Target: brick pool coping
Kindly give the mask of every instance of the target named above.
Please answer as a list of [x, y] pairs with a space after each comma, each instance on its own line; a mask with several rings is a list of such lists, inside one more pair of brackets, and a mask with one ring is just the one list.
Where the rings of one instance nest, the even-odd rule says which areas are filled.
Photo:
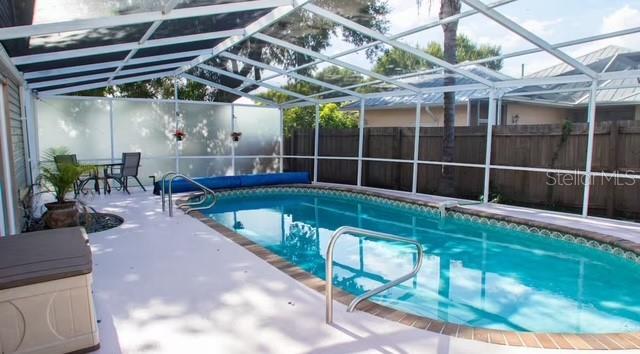
[[[358, 310], [395, 322], [436, 333], [466, 339], [501, 345], [550, 349], [614, 350], [627, 349], [640, 349], [640, 332], [600, 334], [579, 334], [522, 332], [487, 329], [449, 323], [404, 312], [365, 300], [358, 306]], [[279, 270], [317, 292], [324, 294], [326, 281], [310, 273], [245, 237], [207, 217], [199, 211], [192, 211], [190, 215]], [[461, 213], [559, 231], [566, 232], [640, 254], [640, 245], [630, 241], [586, 230], [558, 226], [553, 224], [485, 212], [454, 207], [450, 209]], [[403, 196], [392, 195], [374, 191], [345, 187], [309, 185], [283, 185], [279, 188], [306, 188], [344, 191], [363, 194], [431, 207], [435, 207], [434, 203]], [[356, 297], [334, 286], [334, 300], [347, 305]], [[176, 204], [187, 200], [197, 194], [193, 194], [176, 199]], [[255, 187], [244, 190], [259, 190], [265, 187]], [[187, 207], [179, 206], [185, 212]]]

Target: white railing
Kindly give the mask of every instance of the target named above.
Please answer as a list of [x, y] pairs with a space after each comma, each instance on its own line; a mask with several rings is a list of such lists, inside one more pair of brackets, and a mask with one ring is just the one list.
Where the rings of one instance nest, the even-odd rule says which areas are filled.
[[329, 242], [326, 254], [326, 276], [325, 280], [326, 284], [325, 290], [326, 306], [326, 324], [333, 324], [333, 255], [336, 243], [339, 238], [345, 234], [348, 234], [357, 237], [365, 237], [410, 244], [416, 246], [418, 257], [413, 269], [411, 272], [392, 281], [370, 290], [356, 297], [348, 306], [347, 311], [352, 312], [355, 310], [359, 303], [379, 293], [402, 283], [416, 275], [420, 269], [423, 261], [423, 255], [422, 246], [418, 241], [383, 233], [354, 227], [344, 226], [336, 230], [332, 235]]

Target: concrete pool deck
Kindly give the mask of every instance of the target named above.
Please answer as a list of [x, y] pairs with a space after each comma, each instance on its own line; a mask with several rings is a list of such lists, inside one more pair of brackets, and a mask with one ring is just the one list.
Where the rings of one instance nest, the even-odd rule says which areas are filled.
[[[324, 297], [275, 268], [197, 220], [178, 211], [173, 219], [162, 213], [159, 197], [146, 193], [134, 193], [130, 196], [116, 192], [109, 196], [99, 196], [88, 200], [98, 210], [122, 215], [126, 220], [122, 227], [90, 235], [94, 256], [94, 289], [102, 347], [99, 353], [388, 353], [543, 353], [551, 350], [496, 345], [427, 332], [360, 312], [347, 314], [343, 305], [335, 303], [335, 327], [324, 324]], [[556, 349], [553, 353], [577, 352]], [[611, 227], [619, 222], [609, 221]]]

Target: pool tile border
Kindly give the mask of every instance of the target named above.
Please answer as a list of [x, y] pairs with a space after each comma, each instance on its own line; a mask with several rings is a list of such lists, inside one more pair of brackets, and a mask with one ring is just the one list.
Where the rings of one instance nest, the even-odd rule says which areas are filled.
[[[447, 213], [447, 217], [459, 220], [479, 223], [531, 233], [582, 245], [604, 251], [640, 264], [640, 245], [631, 241], [616, 237], [582, 229], [566, 227], [522, 218], [495, 214], [483, 211], [453, 207]], [[385, 194], [368, 190], [361, 190], [356, 188], [312, 185], [283, 185], [275, 187], [254, 187], [230, 190], [223, 190], [217, 194], [221, 196], [277, 193], [283, 190], [296, 193], [304, 193], [310, 190], [335, 196], [346, 196], [371, 202], [389, 205], [432, 214], [439, 214], [439, 209], [434, 203], [402, 196]]]
[[[365, 300], [358, 306], [358, 310], [398, 323], [427, 331], [460, 338], [500, 345], [549, 349], [617, 350], [624, 349], [640, 349], [640, 333], [581, 334], [519, 332], [487, 329], [449, 323], [408, 313]], [[245, 237], [207, 217], [199, 211], [192, 211], [190, 215], [233, 242], [249, 251], [272, 266], [315, 291], [324, 294], [326, 284], [324, 280], [291, 263], [285, 259]], [[396, 199], [394, 205], [401, 206], [408, 203], [410, 208], [429, 208], [424, 210], [430, 212], [438, 212], [436, 207], [424, 201], [361, 190], [353, 191], [334, 187], [298, 185], [277, 187], [248, 188], [230, 191], [220, 191], [220, 195], [282, 191], [283, 188], [290, 189], [294, 188], [302, 192], [312, 188], [326, 191], [330, 194], [341, 195], [340, 192], [345, 192], [352, 196], [356, 194], [364, 194], [366, 200], [375, 201], [382, 199]], [[545, 229], [552, 226], [548, 224], [544, 228], [552, 238], [552, 232], [557, 232], [563, 237], [554, 237], [568, 241], [594, 247], [593, 241], [599, 245], [605, 245], [609, 247], [606, 251], [619, 255], [624, 255], [615, 252], [615, 248], [635, 255], [634, 261], [640, 262], [640, 246], [630, 241], [622, 244], [617, 243], [618, 238], [608, 239], [610, 236], [587, 232], [579, 236]], [[541, 227], [538, 222], [535, 226], [521, 224], [514, 219], [523, 220], [518, 218], [498, 216], [482, 212], [470, 216], [472, 221], [489, 223], [493, 220], [503, 219], [496, 222], [513, 223], [515, 228], [528, 227], [527, 231]], [[347, 305], [356, 297], [334, 286], [334, 300]], [[463, 213], [458, 210], [446, 213], [448, 217]], [[177, 199], [176, 204], [188, 200], [191, 195]], [[186, 207], [178, 206], [185, 212]], [[562, 238], [568, 235], [572, 238]]]

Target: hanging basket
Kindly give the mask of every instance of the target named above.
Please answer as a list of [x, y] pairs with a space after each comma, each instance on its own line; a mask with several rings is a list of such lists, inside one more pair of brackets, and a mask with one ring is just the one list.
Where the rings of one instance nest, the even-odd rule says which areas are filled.
[[176, 139], [176, 141], [181, 141], [185, 138], [186, 134], [183, 132], [179, 130], [176, 130], [175, 134], [174, 132], [174, 136]]

